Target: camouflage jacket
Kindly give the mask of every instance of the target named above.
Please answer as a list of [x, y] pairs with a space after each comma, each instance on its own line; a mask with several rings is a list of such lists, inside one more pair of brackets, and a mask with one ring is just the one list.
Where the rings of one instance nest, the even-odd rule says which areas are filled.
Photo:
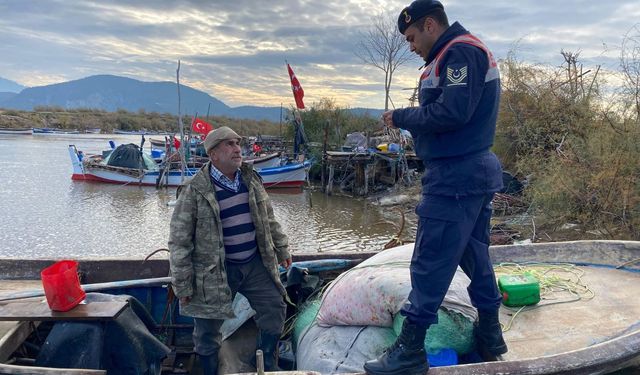
[[[191, 297], [189, 304], [179, 306], [182, 315], [210, 319], [224, 319], [233, 318], [231, 290], [227, 281], [223, 235], [219, 207], [209, 173], [210, 161], [193, 178], [183, 189], [179, 196], [171, 219], [169, 243], [170, 257], [170, 268], [173, 290], [178, 298]], [[241, 176], [249, 191], [249, 203], [252, 217], [255, 227], [258, 249], [264, 265], [283, 295], [286, 291], [279, 278], [278, 264], [291, 256], [288, 250], [288, 239], [275, 219], [270, 199], [263, 186], [259, 175], [248, 165], [243, 164], [241, 168]]]

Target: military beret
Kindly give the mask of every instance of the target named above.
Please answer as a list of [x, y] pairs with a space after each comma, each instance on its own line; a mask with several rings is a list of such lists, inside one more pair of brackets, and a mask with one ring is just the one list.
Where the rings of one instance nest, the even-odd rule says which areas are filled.
[[398, 18], [398, 28], [401, 34], [404, 34], [408, 27], [423, 17], [431, 13], [437, 9], [444, 9], [444, 8], [441, 2], [436, 0], [416, 0], [402, 10]]
[[242, 137], [238, 135], [235, 131], [228, 127], [224, 126], [215, 129], [209, 132], [206, 137], [204, 141], [204, 147], [207, 153], [221, 142], [224, 140], [233, 139], [240, 139], [241, 141]]

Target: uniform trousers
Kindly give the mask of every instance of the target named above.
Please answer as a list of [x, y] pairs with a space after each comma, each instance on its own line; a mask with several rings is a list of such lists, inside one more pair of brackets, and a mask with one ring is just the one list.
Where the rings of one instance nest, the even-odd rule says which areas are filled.
[[414, 251], [412, 257], [410, 269], [412, 288], [406, 305], [402, 308], [401, 313], [413, 323], [426, 326], [437, 323], [437, 312], [441, 304], [459, 265], [471, 280], [468, 291], [473, 306], [480, 310], [494, 310], [499, 308], [501, 300], [488, 250], [489, 246], [490, 222], [492, 211], [491, 201], [494, 193], [480, 195], [460, 196], [424, 195], [416, 210], [419, 220]]

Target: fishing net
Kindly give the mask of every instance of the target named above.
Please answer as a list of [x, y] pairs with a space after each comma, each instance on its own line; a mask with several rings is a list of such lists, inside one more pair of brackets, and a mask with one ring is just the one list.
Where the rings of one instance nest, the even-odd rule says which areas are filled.
[[292, 341], [296, 347], [302, 334], [308, 329], [315, 320], [317, 315], [320, 308], [320, 299], [314, 299], [316, 300], [309, 301], [304, 305], [298, 313], [294, 324], [292, 336]]

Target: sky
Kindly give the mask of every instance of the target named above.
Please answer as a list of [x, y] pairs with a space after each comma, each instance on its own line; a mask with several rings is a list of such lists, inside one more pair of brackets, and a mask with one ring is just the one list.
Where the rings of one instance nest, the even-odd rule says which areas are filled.
[[[205, 92], [233, 107], [244, 105], [274, 106], [294, 104], [285, 61], [290, 63], [304, 90], [306, 105], [328, 98], [345, 107], [384, 108], [384, 72], [362, 62], [354, 52], [377, 14], [387, 14], [394, 19], [409, 2], [394, 0], [195, 0], [172, 1], [158, 0], [121, 1], [65, 0], [0, 0], [0, 76], [30, 87], [62, 82], [99, 74], [112, 74], [147, 81], [176, 81], [177, 61], [181, 61], [180, 82]], [[601, 64], [603, 69], [618, 70], [622, 39], [640, 20], [640, 0], [587, 1], [583, 0], [442, 0], [451, 23], [457, 21], [485, 42], [499, 60], [514, 50], [519, 61], [558, 67], [562, 63], [561, 50], [578, 52], [586, 70]], [[403, 89], [415, 86], [422, 62], [416, 58], [397, 69], [391, 92], [394, 107], [408, 106], [409, 91]]]

